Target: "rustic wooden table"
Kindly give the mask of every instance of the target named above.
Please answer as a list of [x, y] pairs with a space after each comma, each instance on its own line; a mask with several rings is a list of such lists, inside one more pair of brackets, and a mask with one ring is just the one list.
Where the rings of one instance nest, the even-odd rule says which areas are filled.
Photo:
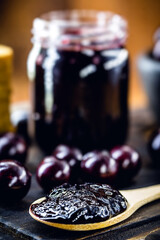
[[[0, 205], [0, 239], [8, 240], [15, 239], [32, 239], [36, 240], [63, 239], [109, 239], [113, 240], [124, 239], [144, 239], [148, 240], [155, 239], [160, 239], [160, 229], [160, 199], [141, 208], [128, 219], [121, 223], [111, 227], [97, 231], [87, 232], [72, 232], [60, 230], [47, 226], [35, 221], [29, 216], [28, 211], [29, 205], [38, 198], [44, 196], [43, 192], [36, 182], [35, 176], [33, 173], [31, 188], [27, 196], [17, 205], [8, 206], [4, 205]], [[128, 188], [134, 188], [156, 184], [160, 183], [160, 169], [156, 169], [152, 168], [152, 165], [146, 149], [146, 141], [152, 125], [152, 117], [148, 111], [142, 110], [131, 112], [130, 121], [130, 127], [128, 140], [127, 142], [136, 148], [141, 153], [143, 161], [143, 166], [139, 174]], [[34, 147], [31, 148], [27, 166], [34, 173], [37, 164], [40, 160], [39, 150]], [[157, 235], [157, 238], [153, 238]]]

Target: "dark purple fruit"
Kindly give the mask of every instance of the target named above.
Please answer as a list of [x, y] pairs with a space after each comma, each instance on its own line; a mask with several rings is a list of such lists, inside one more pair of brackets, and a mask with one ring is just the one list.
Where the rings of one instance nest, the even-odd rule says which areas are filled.
[[151, 135], [148, 142], [148, 150], [151, 158], [153, 162], [156, 167], [160, 167], [160, 129], [158, 129], [154, 131]]
[[0, 201], [10, 202], [14, 202], [23, 198], [27, 193], [30, 187], [31, 181], [31, 175], [29, 171], [20, 163], [14, 160], [3, 160], [1, 161], [0, 162], [0, 188], [1, 190]]
[[53, 156], [51, 156], [44, 158], [44, 159], [40, 164], [37, 169], [36, 176], [37, 176], [37, 180], [40, 185], [44, 190], [48, 191], [52, 189], [55, 186], [61, 185], [61, 184], [69, 181], [70, 175], [70, 168], [69, 164], [65, 161], [60, 161]]
[[110, 153], [113, 159], [114, 158], [116, 160], [119, 165], [119, 170], [118, 179], [119, 181], [130, 180], [137, 174], [140, 169], [141, 163], [140, 155], [134, 149], [129, 146], [125, 145], [121, 146], [118, 146], [112, 149]]
[[94, 152], [90, 152], [84, 155], [81, 164], [81, 168], [85, 174], [88, 180], [89, 180], [89, 178], [93, 181], [97, 181], [102, 182], [111, 183], [115, 182], [117, 176], [118, 170], [118, 165], [116, 161], [111, 157], [107, 151], [92, 151]]
[[60, 160], [64, 160], [67, 161], [71, 168], [76, 166], [80, 164], [80, 162], [82, 159], [82, 155], [81, 151], [77, 148], [73, 147], [70, 147], [66, 145], [58, 145], [55, 149], [53, 153], [53, 154], [56, 158]]
[[63, 144], [59, 145], [58, 145], [54, 151], [53, 154], [57, 159], [61, 160], [65, 160], [70, 165], [71, 171], [71, 181], [76, 181], [80, 172], [80, 164], [82, 159], [82, 155], [81, 151], [77, 148], [68, 146], [66, 145], [61, 145]]
[[3, 134], [0, 138], [0, 160], [7, 159], [11, 159], [16, 160], [22, 163], [24, 163], [26, 159], [27, 151], [27, 146], [23, 138], [18, 135], [14, 133], [5, 133], [7, 134]]

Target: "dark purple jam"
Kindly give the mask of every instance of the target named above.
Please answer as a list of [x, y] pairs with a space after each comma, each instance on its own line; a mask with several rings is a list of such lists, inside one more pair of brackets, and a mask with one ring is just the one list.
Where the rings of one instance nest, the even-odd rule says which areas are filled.
[[109, 185], [103, 184], [94, 184], [87, 183], [79, 185], [75, 184], [75, 185], [64, 184], [58, 187], [54, 188], [44, 201], [38, 204], [33, 204], [31, 208], [32, 212], [38, 217], [42, 220], [52, 222], [64, 223], [69, 224], [82, 224], [89, 223], [100, 222], [104, 221], [121, 213], [126, 210], [127, 206], [127, 200], [122, 196], [118, 190], [112, 189]]
[[[126, 137], [128, 125], [128, 107], [127, 103], [128, 83], [128, 53], [126, 49], [122, 48], [103, 50], [99, 50], [85, 49], [80, 51], [68, 50], [47, 50], [43, 48], [36, 60], [36, 69], [35, 80], [33, 84], [33, 116], [35, 123], [35, 136], [39, 144], [46, 152], [50, 153], [57, 144], [66, 144], [80, 148], [84, 153], [93, 149], [109, 148], [124, 143]], [[47, 104], [48, 109], [45, 108]]]

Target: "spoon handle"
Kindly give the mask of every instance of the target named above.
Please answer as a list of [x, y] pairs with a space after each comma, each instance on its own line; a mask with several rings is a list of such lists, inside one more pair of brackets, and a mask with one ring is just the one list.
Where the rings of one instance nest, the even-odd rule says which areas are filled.
[[155, 185], [147, 187], [131, 190], [121, 191], [121, 193], [125, 196], [128, 201], [131, 207], [132, 206], [134, 205], [136, 209], [137, 209], [142, 206], [146, 204], [155, 200], [160, 199], [160, 184], [156, 185]]

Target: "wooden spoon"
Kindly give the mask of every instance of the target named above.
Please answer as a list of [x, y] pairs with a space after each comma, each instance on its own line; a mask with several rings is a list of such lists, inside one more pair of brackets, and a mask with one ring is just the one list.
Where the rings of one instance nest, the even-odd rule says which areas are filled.
[[66, 224], [58, 223], [47, 221], [42, 220], [33, 213], [31, 209], [32, 204], [35, 204], [40, 203], [45, 200], [45, 197], [39, 199], [32, 203], [29, 209], [29, 214], [30, 212], [31, 217], [40, 222], [51, 226], [54, 227], [67, 230], [78, 231], [86, 231], [99, 229], [108, 227], [118, 223], [126, 219], [131, 216], [134, 212], [142, 206], [157, 199], [160, 199], [160, 184], [148, 187], [130, 190], [120, 191], [122, 195], [126, 198], [128, 202], [128, 206], [126, 210], [122, 213], [105, 221], [101, 222], [82, 224]]

